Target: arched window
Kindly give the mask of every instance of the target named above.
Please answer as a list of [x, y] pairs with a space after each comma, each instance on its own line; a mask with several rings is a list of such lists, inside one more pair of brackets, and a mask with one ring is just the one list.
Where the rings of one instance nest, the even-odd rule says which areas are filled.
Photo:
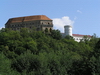
[[50, 28], [50, 33], [52, 30], [52, 28]]
[[45, 28], [45, 32], [48, 32], [48, 28]]

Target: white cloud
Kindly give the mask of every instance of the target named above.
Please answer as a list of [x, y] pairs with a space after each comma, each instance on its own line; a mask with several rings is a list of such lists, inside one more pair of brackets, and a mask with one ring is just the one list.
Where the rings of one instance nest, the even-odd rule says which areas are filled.
[[79, 10], [77, 10], [77, 12], [82, 14], [83, 13]]
[[73, 25], [74, 23], [74, 21], [70, 20], [71, 19], [67, 16], [65, 16], [61, 18], [54, 18], [53, 21], [54, 29], [57, 29], [61, 31], [62, 32], [64, 32], [64, 26], [67, 25]]

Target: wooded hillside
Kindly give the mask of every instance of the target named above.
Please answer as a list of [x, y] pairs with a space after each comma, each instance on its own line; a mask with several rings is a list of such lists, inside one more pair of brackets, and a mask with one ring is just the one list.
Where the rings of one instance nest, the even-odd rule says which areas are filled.
[[0, 75], [99, 75], [100, 73], [100, 39], [98, 38], [94, 35], [93, 36], [91, 39], [92, 40], [87, 40], [79, 42], [74, 41], [72, 37], [68, 36], [67, 36], [64, 38], [62, 38], [59, 30], [52, 30], [51, 33], [47, 32], [38, 31], [34, 31], [26, 29], [21, 29], [21, 31], [14, 31], [7, 29], [4, 29], [0, 30]]

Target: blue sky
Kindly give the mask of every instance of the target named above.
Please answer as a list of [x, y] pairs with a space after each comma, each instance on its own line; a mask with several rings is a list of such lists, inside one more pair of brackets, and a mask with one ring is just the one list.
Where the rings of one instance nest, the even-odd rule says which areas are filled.
[[100, 31], [99, 33], [100, 29], [100, 0], [1, 0], [0, 3], [0, 21], [1, 19], [0, 24], [0, 28], [4, 27], [5, 24], [9, 18], [18, 17], [26, 16], [37, 15], [45, 15], [52, 19], [53, 20], [54, 28], [54, 29], [58, 29], [62, 32], [64, 32], [63, 26], [69, 24], [73, 26], [73, 34], [78, 34], [89, 35], [93, 35], [94, 33], [98, 36], [100, 37]]

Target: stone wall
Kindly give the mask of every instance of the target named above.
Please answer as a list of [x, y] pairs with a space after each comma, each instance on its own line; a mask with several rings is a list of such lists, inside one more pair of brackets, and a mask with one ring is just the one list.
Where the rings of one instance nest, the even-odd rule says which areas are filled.
[[44, 30], [43, 31], [47, 28], [49, 30], [53, 28], [53, 24], [51, 19], [50, 21], [48, 20], [36, 20], [34, 21], [30, 21], [24, 22], [20, 22], [8, 24], [5, 25], [5, 28], [9, 28], [13, 30], [20, 30], [22, 28], [27, 28], [31, 29], [36, 28], [37, 32], [38, 31]]

